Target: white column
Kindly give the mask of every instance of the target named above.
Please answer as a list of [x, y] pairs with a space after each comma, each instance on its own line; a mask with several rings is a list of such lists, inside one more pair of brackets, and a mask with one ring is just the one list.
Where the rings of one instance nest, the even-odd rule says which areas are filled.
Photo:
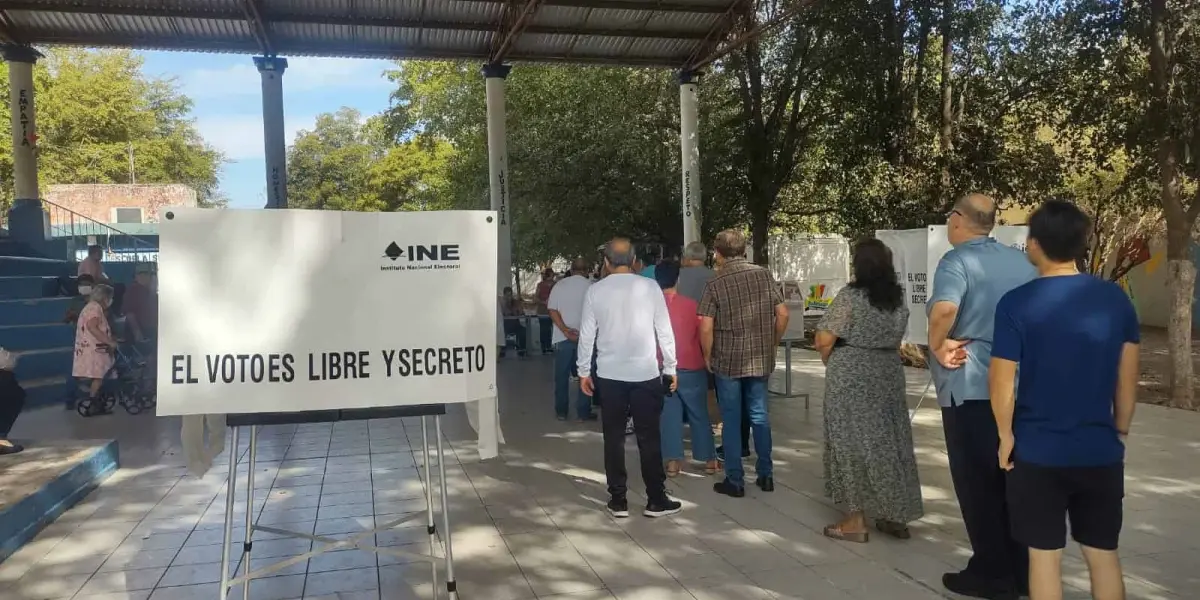
[[37, 142], [33, 71], [35, 62], [41, 55], [34, 49], [22, 46], [9, 46], [4, 48], [4, 59], [8, 62], [10, 93], [10, 101], [15, 197], [16, 201], [38, 201], [40, 197], [38, 186], [38, 171], [36, 147]]
[[506, 78], [512, 66], [500, 64], [490, 64], [483, 67], [486, 88], [487, 132], [489, 167], [490, 208], [498, 213], [498, 241], [497, 292], [513, 284], [512, 261], [511, 214], [509, 209], [506, 131], [505, 94]]
[[692, 71], [681, 71], [679, 75], [680, 85], [680, 141], [681, 151], [683, 239], [685, 245], [694, 241], [700, 241], [700, 215], [701, 199], [698, 121], [699, 114], [697, 92], [699, 73]]
[[267, 56], [253, 58], [254, 62], [260, 73], [262, 94], [264, 143], [266, 171], [267, 195], [267, 208], [288, 208], [287, 192], [286, 138], [284, 120], [282, 77], [288, 65], [287, 58]]

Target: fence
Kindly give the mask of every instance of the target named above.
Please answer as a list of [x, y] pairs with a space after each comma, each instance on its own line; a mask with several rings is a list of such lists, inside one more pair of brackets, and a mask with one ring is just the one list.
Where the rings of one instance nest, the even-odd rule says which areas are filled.
[[[65, 255], [56, 258], [77, 261], [86, 256], [87, 247], [94, 244], [104, 247], [104, 260], [111, 262], [157, 262], [158, 252], [157, 244], [86, 216], [65, 207], [42, 199], [42, 205], [46, 215], [46, 229], [47, 239], [65, 240]], [[0, 229], [8, 230], [7, 211], [0, 211]]]

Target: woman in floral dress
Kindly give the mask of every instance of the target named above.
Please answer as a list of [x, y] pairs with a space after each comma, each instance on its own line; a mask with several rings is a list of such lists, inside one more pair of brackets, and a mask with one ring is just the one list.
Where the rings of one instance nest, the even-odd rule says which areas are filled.
[[824, 465], [826, 494], [849, 512], [843, 520], [824, 529], [825, 536], [855, 542], [868, 542], [867, 514], [875, 519], [878, 531], [904, 539], [909, 537], [907, 525], [924, 514], [905, 391], [905, 376], [898, 352], [909, 315], [904, 299], [904, 291], [897, 281], [890, 250], [880, 240], [870, 239], [856, 245], [853, 261], [854, 280], [839, 292], [817, 328], [816, 345], [827, 368], [824, 413]]
[[[88, 302], [80, 312], [76, 325], [76, 334], [72, 374], [80, 382], [89, 381], [89, 398], [95, 400], [98, 396], [104, 379], [109, 376], [114, 362], [113, 350], [118, 346], [105, 313], [113, 301], [113, 288], [107, 285], [101, 284], [94, 287]], [[99, 403], [92, 403], [92, 407], [103, 408]]]

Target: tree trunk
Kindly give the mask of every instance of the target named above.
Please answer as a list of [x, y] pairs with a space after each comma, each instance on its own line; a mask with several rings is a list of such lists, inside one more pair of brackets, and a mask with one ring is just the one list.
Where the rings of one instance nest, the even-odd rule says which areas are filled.
[[942, 53], [940, 86], [941, 104], [941, 126], [939, 140], [939, 144], [941, 168], [941, 186], [943, 196], [948, 194], [951, 186], [950, 155], [953, 149], [953, 89], [951, 80], [952, 74], [953, 48], [953, 34], [952, 30], [954, 11], [954, 0], [943, 0], [941, 29], [942, 37]]
[[1185, 230], [1182, 235], [1168, 233], [1167, 270], [1169, 295], [1168, 346], [1171, 365], [1170, 382], [1170, 405], [1178, 408], [1191, 409], [1195, 408], [1193, 359], [1192, 354], [1192, 317], [1197, 271], [1190, 255], [1190, 238]]

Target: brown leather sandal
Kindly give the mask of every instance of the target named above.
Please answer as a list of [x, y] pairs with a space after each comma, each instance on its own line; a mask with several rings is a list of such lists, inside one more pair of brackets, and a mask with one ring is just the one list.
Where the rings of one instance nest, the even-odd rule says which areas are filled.
[[838, 524], [826, 526], [823, 531], [823, 535], [832, 539], [857, 543], [869, 543], [869, 532], [865, 531], [861, 532], [844, 532]]
[[714, 475], [718, 473], [719, 469], [719, 462], [714, 459], [706, 462], [705, 469], [705, 473], [708, 475]]
[[680, 471], [680, 461], [674, 460], [668, 460], [665, 470], [667, 477], [675, 477], [679, 475]]

